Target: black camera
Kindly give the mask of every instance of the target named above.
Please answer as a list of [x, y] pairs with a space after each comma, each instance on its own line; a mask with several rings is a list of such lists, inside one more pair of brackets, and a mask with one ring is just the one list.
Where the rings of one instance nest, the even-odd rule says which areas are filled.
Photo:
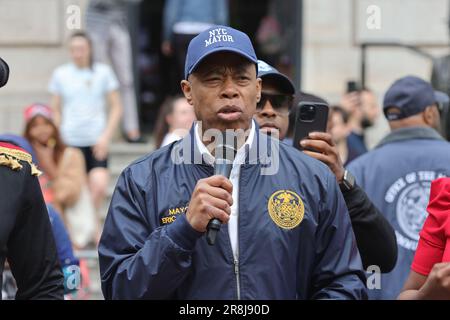
[[359, 83], [355, 81], [352, 80], [347, 82], [347, 93], [357, 92], [361, 90], [361, 87]]
[[0, 58], [0, 88], [4, 86], [8, 81], [9, 75], [9, 68], [7, 64], [4, 60]]

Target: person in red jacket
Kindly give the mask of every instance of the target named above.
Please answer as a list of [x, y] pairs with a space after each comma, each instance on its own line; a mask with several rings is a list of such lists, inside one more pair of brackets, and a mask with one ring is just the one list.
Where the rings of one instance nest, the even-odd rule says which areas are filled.
[[430, 194], [430, 199], [427, 210], [429, 214], [426, 220], [420, 235], [420, 239], [411, 268], [411, 272], [398, 299], [450, 299], [450, 178], [441, 178], [432, 182]]

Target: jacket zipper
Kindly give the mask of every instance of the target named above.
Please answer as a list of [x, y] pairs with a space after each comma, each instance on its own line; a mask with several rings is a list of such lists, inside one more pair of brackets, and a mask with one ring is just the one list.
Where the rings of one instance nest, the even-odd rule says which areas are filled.
[[241, 190], [241, 175], [242, 165], [239, 169], [239, 175], [238, 179], [239, 183], [238, 204], [238, 207], [239, 213], [237, 217], [237, 240], [236, 257], [233, 256], [234, 262], [234, 270], [236, 278], [236, 280], [237, 300], [241, 300], [240, 278], [239, 261], [240, 242], [239, 241], [239, 230], [240, 210], [241, 209], [240, 202], [240, 194], [239, 194]]
[[239, 266], [239, 262], [236, 258], [234, 261], [234, 270], [236, 278], [237, 294], [237, 300], [241, 300], [240, 291], [240, 283]]
[[[238, 214], [236, 225], [237, 229], [236, 232], [237, 238], [236, 255], [233, 254], [234, 274], [236, 277], [236, 287], [237, 299], [241, 301], [241, 284], [239, 274], [239, 216]], [[230, 244], [231, 246], [231, 241]]]

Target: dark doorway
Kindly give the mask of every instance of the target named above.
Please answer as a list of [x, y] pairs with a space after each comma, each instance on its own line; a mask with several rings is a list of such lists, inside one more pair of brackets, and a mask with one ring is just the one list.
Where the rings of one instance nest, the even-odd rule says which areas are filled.
[[[166, 97], [175, 93], [182, 93], [176, 81], [176, 73], [173, 67], [175, 63], [173, 58], [164, 56], [161, 52], [162, 17], [165, 0], [144, 0], [140, 4], [134, 15], [135, 28], [131, 28], [132, 37], [135, 43], [135, 55], [137, 91], [142, 127], [145, 132], [152, 132], [160, 106]], [[291, 76], [293, 80], [297, 79], [294, 70], [299, 70], [296, 61], [299, 57], [295, 47], [295, 39], [301, 42], [300, 31], [297, 23], [300, 18], [297, 0], [247, 0], [243, 1], [235, 0], [230, 0], [230, 25], [248, 34], [252, 40], [258, 57], [274, 65], [281, 71]], [[264, 26], [264, 19], [272, 16], [279, 24], [280, 34], [272, 33], [281, 46], [280, 50], [274, 54], [268, 54], [269, 50], [264, 46], [264, 37], [257, 39], [258, 35], [264, 27], [271, 26], [269, 22]]]

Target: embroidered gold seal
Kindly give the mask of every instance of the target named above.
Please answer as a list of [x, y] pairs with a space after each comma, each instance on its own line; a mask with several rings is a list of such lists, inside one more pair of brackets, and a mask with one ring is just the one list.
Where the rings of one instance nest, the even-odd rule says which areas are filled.
[[300, 224], [304, 217], [304, 205], [299, 195], [292, 191], [288, 190], [278, 190], [271, 195], [268, 202], [268, 208], [269, 214], [272, 220], [280, 227], [286, 229], [292, 229], [296, 227]]

